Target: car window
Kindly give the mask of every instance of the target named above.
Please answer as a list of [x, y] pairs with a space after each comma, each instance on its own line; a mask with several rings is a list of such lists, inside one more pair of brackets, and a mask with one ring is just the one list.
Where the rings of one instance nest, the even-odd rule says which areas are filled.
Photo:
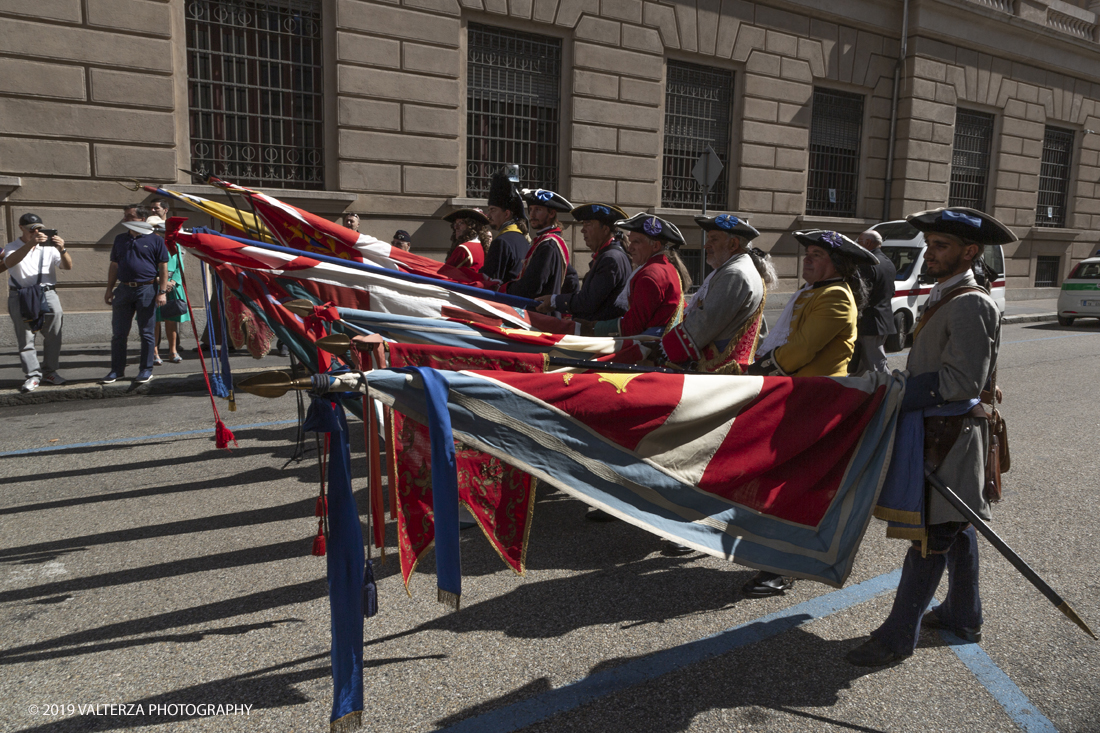
[[920, 255], [921, 248], [917, 247], [899, 247], [893, 246], [887, 247], [885, 246], [880, 249], [891, 261], [894, 265], [897, 273], [895, 280], [900, 281], [906, 280], [911, 276], [914, 266]]
[[997, 273], [998, 278], [1004, 275], [1005, 271], [1003, 253], [1001, 246], [988, 246], [984, 249], [983, 256], [986, 265]]
[[1100, 280], [1100, 263], [1080, 263], [1075, 268], [1068, 279]]
[[919, 231], [906, 221], [900, 221], [896, 222], [887, 222], [874, 226], [873, 230], [877, 232], [886, 240], [894, 239], [899, 240], [910, 240], [918, 236]]

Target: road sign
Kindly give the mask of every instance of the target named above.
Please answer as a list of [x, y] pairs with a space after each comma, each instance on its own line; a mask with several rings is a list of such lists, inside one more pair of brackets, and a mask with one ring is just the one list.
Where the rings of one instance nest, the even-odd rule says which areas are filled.
[[716, 153], [709, 144], [704, 153], [700, 156], [692, 170], [692, 174], [695, 180], [707, 191], [711, 189], [724, 167]]

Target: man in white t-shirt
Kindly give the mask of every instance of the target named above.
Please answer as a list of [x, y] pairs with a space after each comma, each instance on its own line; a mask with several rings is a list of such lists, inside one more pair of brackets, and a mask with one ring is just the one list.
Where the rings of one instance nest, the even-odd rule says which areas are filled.
[[[8, 299], [8, 311], [14, 325], [21, 363], [26, 379], [21, 388], [22, 392], [34, 391], [42, 381], [52, 385], [62, 385], [65, 381], [57, 372], [61, 346], [63, 313], [56, 291], [57, 268], [72, 269], [72, 260], [61, 237], [47, 234], [41, 218], [31, 212], [20, 217], [19, 226], [22, 235], [3, 249], [3, 262], [7, 268], [9, 292]], [[50, 312], [45, 314], [42, 328], [44, 351], [44, 373], [39, 363], [36, 351], [35, 336], [21, 316], [18, 289], [35, 285], [42, 288]]]

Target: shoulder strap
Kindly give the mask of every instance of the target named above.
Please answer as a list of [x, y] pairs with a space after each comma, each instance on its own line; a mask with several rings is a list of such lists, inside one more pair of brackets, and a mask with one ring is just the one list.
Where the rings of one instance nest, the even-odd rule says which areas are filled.
[[952, 289], [936, 303], [924, 311], [913, 333], [914, 340], [924, 326], [939, 309], [945, 304], [957, 296], [972, 292], [986, 293], [985, 289], [974, 285], [966, 285]]

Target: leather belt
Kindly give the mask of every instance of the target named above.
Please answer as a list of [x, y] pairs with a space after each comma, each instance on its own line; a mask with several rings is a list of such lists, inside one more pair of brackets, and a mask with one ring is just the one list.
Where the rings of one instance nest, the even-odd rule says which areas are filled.
[[152, 284], [157, 281], [154, 278], [153, 280], [138, 282], [122, 282], [119, 284], [131, 287], [139, 287], [145, 285]]

